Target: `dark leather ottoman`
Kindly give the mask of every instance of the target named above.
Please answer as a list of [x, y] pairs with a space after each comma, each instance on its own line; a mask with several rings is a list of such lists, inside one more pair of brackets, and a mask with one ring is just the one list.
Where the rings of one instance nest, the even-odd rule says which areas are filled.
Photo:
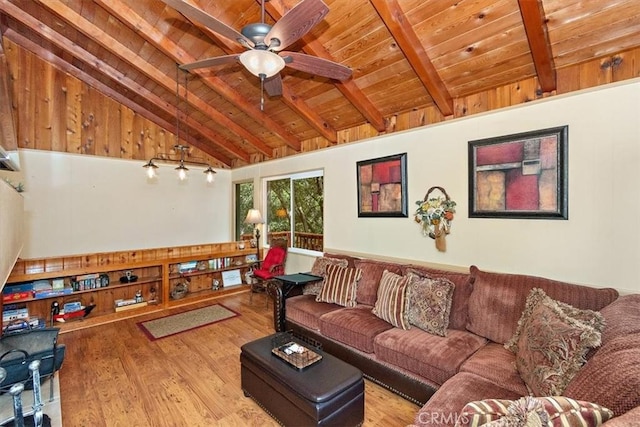
[[272, 353], [272, 335], [245, 344], [241, 348], [241, 384], [244, 394], [251, 397], [267, 412], [279, 422], [286, 426], [360, 426], [364, 419], [364, 381], [361, 372], [354, 367], [328, 354], [318, 351], [323, 356], [322, 360], [301, 370], [296, 369]]

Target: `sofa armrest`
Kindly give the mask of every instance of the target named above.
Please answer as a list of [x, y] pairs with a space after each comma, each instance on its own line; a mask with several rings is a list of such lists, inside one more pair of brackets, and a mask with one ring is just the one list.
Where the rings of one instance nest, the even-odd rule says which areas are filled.
[[272, 280], [267, 282], [266, 287], [268, 295], [273, 299], [273, 310], [274, 328], [275, 332], [285, 332], [285, 300], [281, 282], [277, 280]]

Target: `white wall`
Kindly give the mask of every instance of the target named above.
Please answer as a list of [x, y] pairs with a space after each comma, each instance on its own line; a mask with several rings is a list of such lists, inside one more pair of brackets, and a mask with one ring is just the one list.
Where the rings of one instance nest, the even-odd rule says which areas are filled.
[[0, 180], [0, 289], [2, 289], [20, 253], [23, 246], [23, 218], [24, 202], [23, 197], [8, 184]]
[[[236, 181], [252, 178], [260, 189], [262, 177], [320, 168], [324, 168], [325, 184], [325, 248], [459, 266], [478, 265], [481, 269], [537, 275], [600, 287], [611, 286], [625, 292], [640, 292], [640, 94], [640, 79], [623, 83], [528, 103], [520, 106], [445, 122], [420, 129], [380, 137], [363, 142], [339, 146], [233, 170], [232, 179]], [[569, 220], [468, 219], [468, 184], [467, 157], [468, 141], [558, 126], [569, 125]], [[408, 152], [409, 218], [357, 218], [356, 161]], [[451, 233], [447, 238], [447, 253], [437, 252], [433, 240], [423, 237], [411, 214], [415, 209], [415, 201], [422, 199], [429, 187], [442, 185], [458, 206]]]
[[189, 179], [179, 183], [172, 164], [160, 165], [158, 179], [148, 180], [142, 166], [145, 162], [29, 150], [20, 150], [25, 206], [25, 245], [20, 257], [28, 258], [185, 245], [228, 241], [232, 240], [231, 224], [231, 174], [229, 170], [217, 170], [215, 183], [207, 184], [202, 168], [190, 167]]

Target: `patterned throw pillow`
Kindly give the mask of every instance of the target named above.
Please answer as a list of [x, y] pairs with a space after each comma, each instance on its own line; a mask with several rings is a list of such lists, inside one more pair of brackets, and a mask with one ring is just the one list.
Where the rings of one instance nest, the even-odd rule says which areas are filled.
[[311, 273], [312, 275], [324, 277], [326, 273], [326, 269], [328, 265], [337, 265], [346, 268], [348, 265], [348, 260], [344, 259], [334, 258], [322, 256], [316, 259], [311, 269]]
[[532, 425], [537, 425], [557, 427], [571, 427], [575, 426], [592, 427], [598, 427], [613, 417], [613, 411], [594, 403], [576, 400], [561, 396], [539, 397], [528, 396], [514, 401], [509, 400], [489, 399], [467, 403], [458, 417], [455, 427], [468, 427], [475, 426], [496, 427], [500, 426], [521, 427]]
[[326, 269], [326, 274], [323, 286], [320, 292], [316, 297], [316, 301], [321, 302], [334, 303], [346, 307], [355, 307], [357, 304], [356, 299], [357, 283], [362, 275], [362, 270], [355, 268], [347, 268], [336, 265], [328, 265]]
[[386, 321], [396, 327], [399, 327], [406, 330], [410, 328], [409, 321], [407, 314], [407, 307], [409, 287], [406, 277], [384, 270], [379, 284], [376, 303], [372, 311], [379, 318]]
[[407, 277], [410, 290], [410, 297], [408, 309], [408, 313], [409, 323], [425, 331], [435, 335], [446, 336], [446, 331], [449, 324], [449, 318], [455, 284], [448, 280], [443, 278], [429, 278], [412, 273], [408, 273]]
[[604, 326], [604, 319], [600, 313], [589, 310], [581, 310], [549, 298], [540, 288], [533, 288], [528, 298], [514, 337], [506, 343], [505, 347], [516, 354], [516, 367], [530, 392], [535, 395], [561, 395], [568, 384], [585, 362], [585, 355], [589, 349], [600, 345], [602, 330]]
[[[343, 267], [347, 267], [349, 262], [345, 259], [334, 258], [321, 256], [316, 259], [311, 269], [311, 274], [317, 276], [324, 277], [326, 274], [326, 267], [329, 265], [337, 265]], [[303, 286], [303, 295], [318, 295], [322, 288], [323, 282], [324, 281], [320, 280], [315, 282], [310, 283]]]

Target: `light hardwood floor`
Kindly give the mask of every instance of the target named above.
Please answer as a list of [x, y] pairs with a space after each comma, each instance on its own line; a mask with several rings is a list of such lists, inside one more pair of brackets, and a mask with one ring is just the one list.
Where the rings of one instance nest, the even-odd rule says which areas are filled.
[[[184, 311], [219, 302], [242, 315], [232, 319], [155, 341], [148, 340], [138, 327], [138, 322], [162, 316], [156, 313], [62, 334], [59, 341], [68, 346], [64, 364], [60, 372], [60, 382], [63, 425], [72, 427], [135, 426], [277, 426], [275, 422], [252, 400], [244, 397], [240, 387], [240, 346], [249, 341], [273, 333], [273, 326], [271, 305], [266, 309], [264, 295], [254, 295], [252, 305], [247, 292], [170, 310], [164, 314]], [[367, 380], [365, 391], [365, 426], [404, 426], [411, 423], [419, 407]]]

